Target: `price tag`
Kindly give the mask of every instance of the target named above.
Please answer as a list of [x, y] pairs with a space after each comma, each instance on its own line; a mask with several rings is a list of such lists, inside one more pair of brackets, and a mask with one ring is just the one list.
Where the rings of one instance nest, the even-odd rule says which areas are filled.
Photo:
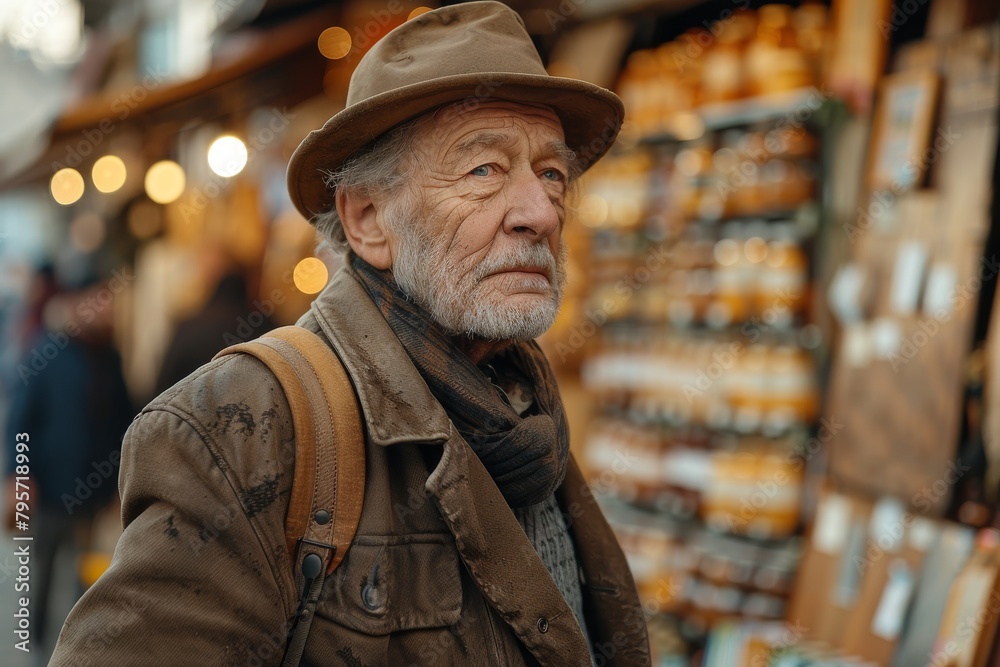
[[815, 549], [820, 552], [832, 555], [839, 554], [843, 549], [848, 531], [851, 513], [850, 504], [846, 497], [835, 494], [825, 496], [817, 511], [817, 515], [813, 532], [813, 544]]
[[848, 365], [855, 368], [864, 367], [871, 361], [873, 354], [873, 347], [870, 327], [866, 323], [858, 322], [845, 327], [842, 349], [845, 360]]
[[872, 623], [872, 633], [880, 638], [892, 641], [899, 637], [905, 616], [906, 609], [913, 592], [914, 584], [914, 578], [906, 562], [898, 558], [890, 567], [890, 578], [885, 587]]
[[947, 318], [954, 310], [956, 288], [958, 283], [958, 278], [955, 270], [952, 266], [939, 264], [932, 267], [929, 272], [923, 302], [923, 313], [941, 320]]
[[856, 264], [849, 263], [840, 267], [831, 282], [828, 292], [828, 303], [835, 314], [842, 324], [847, 325], [861, 321], [863, 317], [861, 304], [864, 275], [862, 271]]
[[905, 531], [906, 513], [903, 503], [894, 498], [884, 497], [878, 501], [873, 510], [869, 526], [870, 532], [870, 538], [882, 550], [889, 553], [895, 553], [901, 545]]
[[901, 244], [899, 248], [893, 274], [890, 298], [892, 309], [897, 313], [904, 315], [909, 315], [915, 312], [918, 306], [928, 259], [928, 252], [926, 246], [917, 242], [912, 241]]
[[880, 318], [872, 322], [870, 329], [871, 345], [875, 357], [881, 359], [890, 359], [900, 352], [902, 341], [902, 335], [900, 325], [894, 320], [890, 318]]

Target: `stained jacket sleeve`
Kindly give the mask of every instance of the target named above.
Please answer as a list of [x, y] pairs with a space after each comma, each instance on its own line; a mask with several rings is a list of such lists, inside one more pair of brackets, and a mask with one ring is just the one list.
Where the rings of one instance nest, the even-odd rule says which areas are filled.
[[239, 377], [256, 362], [245, 359], [213, 362], [214, 372], [183, 385], [174, 398], [150, 405], [132, 423], [123, 442], [120, 485], [124, 529], [109, 569], [79, 601], [64, 624], [50, 666], [68, 666], [279, 665], [295, 600], [290, 566], [283, 540], [283, 522], [289, 482], [285, 478], [290, 462], [279, 457], [284, 430], [277, 424], [288, 404], [273, 405], [274, 387], [256, 377]]

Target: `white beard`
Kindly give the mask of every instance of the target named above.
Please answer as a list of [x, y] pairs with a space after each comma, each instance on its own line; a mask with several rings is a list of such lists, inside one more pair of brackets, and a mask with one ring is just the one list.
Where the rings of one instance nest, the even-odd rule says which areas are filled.
[[[402, 205], [391, 205], [386, 212], [386, 220], [399, 240], [399, 249], [392, 268], [394, 279], [403, 291], [426, 310], [436, 322], [450, 334], [460, 334], [487, 340], [529, 340], [538, 337], [552, 326], [562, 300], [566, 277], [567, 246], [561, 243], [558, 260], [552, 256], [549, 246], [543, 243], [524, 243], [493, 252], [471, 270], [464, 270], [449, 263], [446, 256], [447, 245], [431, 237], [423, 230], [432, 225], [420, 225], [404, 218]], [[508, 295], [497, 289], [497, 283], [503, 283], [503, 278], [494, 278], [484, 283], [483, 279], [499, 270], [518, 266], [545, 267], [551, 286], [548, 295], [536, 294], [530, 297]]]

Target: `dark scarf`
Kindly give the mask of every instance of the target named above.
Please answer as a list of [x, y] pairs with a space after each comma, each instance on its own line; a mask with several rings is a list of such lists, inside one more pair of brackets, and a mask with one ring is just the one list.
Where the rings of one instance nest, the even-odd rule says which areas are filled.
[[543, 353], [534, 341], [516, 342], [489, 360], [489, 369], [499, 378], [528, 383], [536, 403], [522, 416], [517, 413], [487, 375], [466, 356], [424, 309], [409, 299], [393, 280], [390, 272], [377, 270], [352, 252], [347, 266], [364, 286], [458, 431], [482, 461], [511, 507], [526, 507], [546, 500], [561, 483], [565, 475], [569, 449], [567, 422], [553, 373]]

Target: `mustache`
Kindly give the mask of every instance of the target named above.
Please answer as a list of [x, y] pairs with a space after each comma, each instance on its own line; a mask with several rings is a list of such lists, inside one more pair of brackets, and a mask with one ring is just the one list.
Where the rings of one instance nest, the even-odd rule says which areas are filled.
[[495, 273], [522, 268], [531, 268], [543, 271], [548, 279], [552, 280], [556, 274], [557, 268], [556, 258], [552, 254], [547, 245], [541, 244], [531, 244], [511, 247], [485, 258], [476, 268], [475, 273], [476, 279], [480, 280]]

